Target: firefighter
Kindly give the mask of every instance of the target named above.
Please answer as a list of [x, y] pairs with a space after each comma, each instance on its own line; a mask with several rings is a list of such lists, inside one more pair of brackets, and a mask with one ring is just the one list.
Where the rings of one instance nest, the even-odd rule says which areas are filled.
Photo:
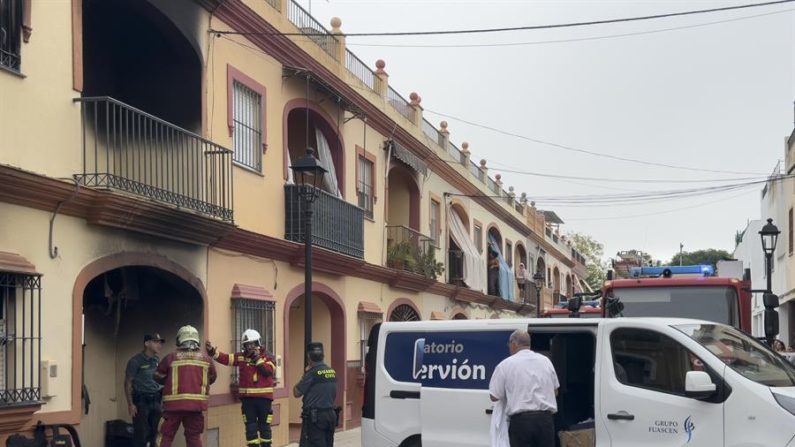
[[200, 348], [199, 332], [193, 326], [184, 326], [178, 330], [176, 340], [177, 350], [167, 355], [159, 364], [154, 374], [154, 379], [164, 384], [163, 395], [163, 410], [158, 443], [158, 447], [170, 447], [181, 423], [183, 427], [187, 447], [202, 447], [201, 436], [204, 430], [204, 412], [208, 407], [210, 385], [215, 382], [217, 375], [213, 362]]
[[275, 360], [262, 348], [260, 335], [255, 329], [246, 329], [241, 338], [243, 351], [232, 354], [226, 354], [216, 349], [208, 339], [205, 344], [206, 351], [214, 359], [221, 364], [239, 368], [239, 391], [246, 438], [248, 447], [271, 447], [272, 433], [271, 429]]
[[325, 364], [323, 347], [322, 343], [316, 342], [307, 346], [308, 365], [302, 378], [294, 387], [293, 392], [294, 397], [298, 398], [303, 397], [302, 424], [300, 447], [333, 447], [335, 429], [339, 422], [339, 413], [341, 408], [334, 406], [337, 381], [335, 370]]

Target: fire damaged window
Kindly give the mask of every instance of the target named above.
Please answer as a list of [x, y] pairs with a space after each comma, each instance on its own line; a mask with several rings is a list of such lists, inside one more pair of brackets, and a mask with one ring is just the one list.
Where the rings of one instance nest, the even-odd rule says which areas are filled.
[[[264, 349], [275, 355], [275, 303], [271, 301], [267, 301], [254, 299], [236, 298], [232, 300], [233, 332], [232, 352], [239, 352], [242, 348], [242, 335], [245, 330], [250, 329], [256, 330], [261, 336], [261, 343]], [[236, 370], [233, 376], [233, 382], [237, 384], [238, 374]]]
[[30, 403], [35, 403], [41, 400], [39, 373], [41, 354], [40, 336], [41, 326], [41, 276], [0, 271], [0, 407]]
[[4, 67], [11, 70], [19, 72], [20, 70], [22, 31], [22, 12], [23, 0], [0, 0], [0, 67]]

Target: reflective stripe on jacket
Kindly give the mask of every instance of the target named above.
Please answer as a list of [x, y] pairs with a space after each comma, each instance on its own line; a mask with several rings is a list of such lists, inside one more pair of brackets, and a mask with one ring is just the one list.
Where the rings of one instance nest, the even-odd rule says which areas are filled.
[[[241, 397], [255, 397], [273, 399], [273, 387], [275, 367], [274, 361], [266, 355], [261, 353], [257, 356], [253, 358], [246, 357], [244, 353], [240, 352], [231, 355], [216, 351], [214, 358], [217, 362], [229, 366], [239, 367], [239, 392]], [[269, 373], [266, 378], [260, 373], [258, 368], [264, 365]]]
[[216, 376], [216, 371], [211, 359], [201, 351], [178, 350], [165, 357], [158, 367], [157, 371], [165, 376], [163, 395], [163, 410], [168, 411], [205, 411], [208, 407], [210, 383], [214, 381]]

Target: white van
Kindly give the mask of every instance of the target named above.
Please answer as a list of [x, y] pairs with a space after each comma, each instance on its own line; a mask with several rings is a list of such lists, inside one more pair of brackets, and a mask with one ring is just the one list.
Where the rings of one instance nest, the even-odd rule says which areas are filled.
[[618, 318], [610, 319], [537, 319], [432, 321], [382, 323], [373, 328], [368, 341], [362, 427], [363, 447], [417, 447], [490, 446], [491, 403], [487, 385], [497, 364], [509, 355], [507, 341], [512, 331], [523, 328], [530, 330], [532, 349], [551, 358], [559, 378], [558, 412], [555, 416], [556, 432], [592, 427], [597, 446], [629, 447], [646, 446], [734, 446], [795, 447], [795, 367], [756, 339], [729, 326], [699, 320], [642, 318]]

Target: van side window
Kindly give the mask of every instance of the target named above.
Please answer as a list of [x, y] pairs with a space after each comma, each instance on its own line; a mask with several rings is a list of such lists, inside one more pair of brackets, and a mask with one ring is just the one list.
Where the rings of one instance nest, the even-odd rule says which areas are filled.
[[623, 384], [671, 394], [684, 396], [686, 372], [694, 370], [703, 370], [703, 363], [679, 343], [665, 335], [647, 330], [626, 328], [614, 331], [610, 339], [615, 372], [618, 380]]

